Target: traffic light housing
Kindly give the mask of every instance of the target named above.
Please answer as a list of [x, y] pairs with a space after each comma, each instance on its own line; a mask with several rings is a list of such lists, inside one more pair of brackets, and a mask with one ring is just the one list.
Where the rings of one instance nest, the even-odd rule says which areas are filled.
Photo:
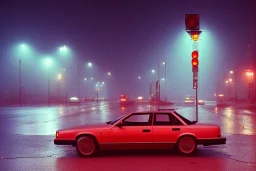
[[198, 59], [198, 51], [193, 51], [192, 54], [192, 59]]
[[191, 55], [192, 57], [192, 62], [191, 60], [192, 66], [192, 72], [198, 72], [198, 67], [199, 63], [198, 56], [199, 56], [198, 51], [193, 51]]
[[200, 30], [200, 19], [199, 14], [185, 14], [185, 21], [186, 31], [196, 31]]

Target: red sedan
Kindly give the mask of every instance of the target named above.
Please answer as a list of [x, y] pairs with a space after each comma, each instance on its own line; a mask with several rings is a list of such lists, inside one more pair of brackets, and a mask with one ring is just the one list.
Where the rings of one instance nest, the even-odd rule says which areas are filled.
[[54, 140], [54, 144], [59, 145], [71, 145], [76, 146], [77, 153], [84, 157], [94, 155], [100, 150], [123, 149], [169, 149], [176, 147], [182, 154], [192, 154], [196, 149], [198, 145], [211, 145], [226, 144], [226, 138], [221, 136], [221, 131], [219, 125], [205, 124], [199, 124], [194, 121], [190, 121], [179, 114], [174, 110], [167, 110], [169, 111], [139, 112], [131, 113], [120, 117], [113, 121], [106, 122], [105, 124], [90, 125], [86, 125], [68, 129], [56, 130], [56, 137]]

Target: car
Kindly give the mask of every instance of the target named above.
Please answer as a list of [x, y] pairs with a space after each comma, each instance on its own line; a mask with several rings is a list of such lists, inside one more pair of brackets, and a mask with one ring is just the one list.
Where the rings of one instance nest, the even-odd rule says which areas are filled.
[[205, 105], [205, 100], [198, 100], [198, 105]]
[[110, 150], [133, 149], [137, 150], [144, 149], [171, 149], [175, 147], [183, 154], [188, 155], [193, 154], [199, 144], [204, 146], [226, 144], [226, 137], [222, 137], [220, 127], [221, 126], [209, 124], [200, 124], [195, 121], [191, 121], [185, 118], [174, 109], [170, 110], [162, 110], [138, 112], [131, 113], [121, 116], [115, 120], [104, 123], [91, 125], [84, 125], [77, 127], [58, 130], [56, 132], [56, 138], [53, 140], [55, 145], [74, 145], [78, 154], [83, 157], [87, 157], [95, 155], [102, 150]]
[[195, 104], [195, 97], [194, 96], [190, 96], [188, 95], [184, 97], [184, 103], [187, 104]]

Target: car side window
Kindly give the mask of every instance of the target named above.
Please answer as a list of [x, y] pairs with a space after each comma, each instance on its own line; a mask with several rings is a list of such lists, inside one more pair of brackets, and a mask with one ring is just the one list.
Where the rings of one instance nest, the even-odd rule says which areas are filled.
[[179, 121], [181, 120], [179, 120], [172, 114], [169, 115], [171, 120], [172, 120], [173, 125], [184, 125]]
[[176, 117], [169, 113], [157, 113], [156, 115], [155, 113], [154, 125], [156, 126], [171, 125], [183, 125]]
[[151, 123], [152, 119], [151, 114], [146, 113], [144, 114], [132, 114], [127, 118], [123, 120], [123, 125], [128, 126], [146, 126], [151, 125]]
[[156, 115], [155, 113], [155, 117], [154, 124], [156, 126], [171, 125], [173, 125], [172, 120], [170, 118], [169, 114], [165, 113], [167, 114], [163, 113], [157, 113]]

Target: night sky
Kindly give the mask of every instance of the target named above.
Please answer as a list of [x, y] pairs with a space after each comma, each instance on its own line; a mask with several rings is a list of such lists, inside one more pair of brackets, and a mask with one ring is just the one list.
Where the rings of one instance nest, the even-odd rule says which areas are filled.
[[[213, 99], [216, 89], [217, 81], [221, 81], [220, 91], [226, 94], [225, 80], [230, 70], [238, 66], [238, 98], [246, 98], [247, 86], [243, 71], [250, 67], [250, 47], [252, 34], [252, 12], [256, 10], [256, 1], [250, 0], [223, 1], [215, 0], [175, 0], [163, 1], [159, 0], [103, 1], [55, 1], [13, 1], [1, 2], [0, 13], [0, 98], [18, 98], [19, 85], [18, 72], [19, 59], [22, 58], [22, 83], [27, 97], [36, 100], [46, 99], [47, 93], [47, 73], [50, 72], [51, 80], [51, 93], [53, 97], [57, 92], [57, 76], [60, 71], [63, 75], [61, 90], [61, 95], [77, 96], [77, 63], [80, 67], [80, 96], [83, 97], [93, 90], [94, 83], [85, 83], [84, 78], [94, 77], [94, 81], [104, 81], [106, 84], [100, 95], [112, 98], [118, 99], [120, 94], [127, 94], [133, 97], [142, 96], [148, 99], [149, 89], [149, 84], [157, 79], [158, 72], [158, 41], [159, 43], [159, 56], [160, 62], [159, 77], [164, 78], [164, 67], [161, 63], [166, 60], [166, 70], [167, 96], [169, 100], [183, 99], [185, 95], [194, 94], [192, 87], [191, 55], [193, 42], [185, 31], [184, 16], [189, 13], [200, 13], [200, 26], [202, 33], [199, 42], [199, 99]], [[72, 55], [64, 58], [56, 54], [58, 48], [64, 44], [72, 50]], [[23, 55], [14, 50], [21, 42], [30, 45], [30, 54]], [[46, 56], [51, 56], [54, 61], [50, 69], [43, 66], [42, 62]], [[161, 80], [162, 99], [165, 95], [164, 84]], [[88, 62], [94, 63], [92, 68], [85, 67]], [[155, 76], [151, 72], [152, 68], [156, 70]], [[111, 78], [106, 74], [111, 71]], [[142, 80], [137, 80], [140, 75]]]

